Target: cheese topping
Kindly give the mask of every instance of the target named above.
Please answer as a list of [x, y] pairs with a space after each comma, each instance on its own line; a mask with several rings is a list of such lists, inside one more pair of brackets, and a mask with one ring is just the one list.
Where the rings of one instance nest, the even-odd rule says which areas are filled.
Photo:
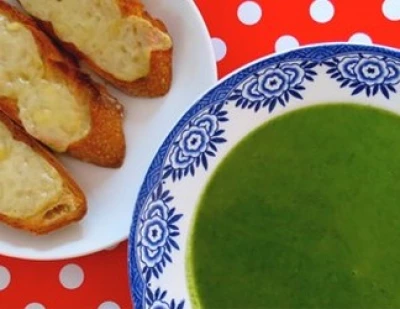
[[26, 27], [19, 23], [11, 21], [4, 16], [0, 16], [0, 96], [16, 99], [19, 110], [19, 117], [25, 129], [33, 136], [55, 150], [62, 152], [66, 150], [69, 145], [85, 137], [90, 130], [90, 114], [88, 106], [77, 102], [66, 85], [52, 81], [46, 79], [46, 72], [35, 41], [31, 33]]
[[63, 185], [62, 180], [55, 168], [23, 142], [15, 140], [8, 129], [4, 124], [0, 123], [0, 213], [15, 218], [27, 218], [35, 215], [45, 209], [50, 203], [59, 201], [63, 191]]
[[136, 16], [123, 17], [116, 0], [21, 0], [22, 4], [27, 11], [39, 19], [51, 22], [56, 33], [65, 42], [73, 43], [78, 49], [89, 57], [101, 68], [119, 79], [126, 81], [133, 81], [147, 75], [150, 69], [150, 59], [151, 51], [158, 50], [167, 50], [171, 48], [172, 42], [169, 36], [155, 27], [148, 21]]

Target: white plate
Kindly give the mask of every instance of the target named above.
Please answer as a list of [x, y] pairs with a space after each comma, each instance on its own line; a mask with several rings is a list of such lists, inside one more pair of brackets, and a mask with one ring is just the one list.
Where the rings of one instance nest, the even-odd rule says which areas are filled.
[[193, 307], [189, 294], [187, 263], [188, 246], [198, 203], [204, 189], [216, 169], [230, 151], [246, 136], [255, 129], [279, 116], [301, 108], [328, 102], [346, 102], [372, 106], [400, 114], [400, 51], [383, 47], [342, 44], [322, 44], [297, 49], [292, 51], [260, 59], [238, 70], [222, 80], [197, 101], [173, 128], [156, 155], [141, 188], [135, 209], [129, 242], [130, 281], [136, 309], [156, 308], [171, 309], [187, 309]]
[[[170, 129], [198, 95], [216, 82], [216, 67], [209, 35], [207, 29], [195, 4], [190, 0], [143, 0], [149, 12], [165, 22], [174, 41], [174, 72], [173, 83], [170, 93], [163, 98], [151, 99], [141, 99], [128, 97], [113, 89], [109, 89], [124, 105], [126, 110], [125, 129], [127, 144], [126, 160], [122, 168], [117, 170], [100, 168], [68, 158], [61, 158], [85, 192], [88, 200], [88, 214], [79, 224], [73, 225], [49, 235], [36, 237], [0, 224], [0, 254], [21, 258], [39, 260], [52, 260], [76, 257], [89, 254], [111, 246], [127, 238], [136, 196], [148, 166], [157, 149]], [[17, 1], [8, 0], [12, 5]]]

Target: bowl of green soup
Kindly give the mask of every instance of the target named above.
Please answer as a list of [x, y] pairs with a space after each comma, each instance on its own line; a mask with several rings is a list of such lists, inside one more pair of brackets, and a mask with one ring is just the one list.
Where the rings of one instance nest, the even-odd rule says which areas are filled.
[[306, 47], [260, 59], [240, 69], [221, 81], [191, 106], [171, 131], [158, 151], [147, 173], [136, 202], [129, 242], [129, 268], [135, 308], [168, 309], [202, 308], [206, 309], [241, 308], [400, 308], [400, 131], [400, 52], [383, 47], [342, 44], [326, 44]]

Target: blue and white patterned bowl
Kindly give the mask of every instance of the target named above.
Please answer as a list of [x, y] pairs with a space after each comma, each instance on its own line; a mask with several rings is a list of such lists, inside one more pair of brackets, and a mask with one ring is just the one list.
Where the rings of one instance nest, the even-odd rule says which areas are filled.
[[133, 218], [129, 242], [129, 260], [131, 284], [136, 309], [150, 308], [155, 309], [177, 309], [190, 308], [185, 262], [189, 232], [197, 203], [206, 184], [214, 170], [232, 148], [251, 131], [268, 121], [290, 111], [312, 105], [330, 102], [347, 102], [374, 106], [392, 111], [400, 114], [400, 52], [382, 47], [341, 44], [325, 44], [297, 49], [286, 53], [263, 58], [237, 71], [223, 80], [195, 103], [172, 130], [153, 161], [139, 193]]

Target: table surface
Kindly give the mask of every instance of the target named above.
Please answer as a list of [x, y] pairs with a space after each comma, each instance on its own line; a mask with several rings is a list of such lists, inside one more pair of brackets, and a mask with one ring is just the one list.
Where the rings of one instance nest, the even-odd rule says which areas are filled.
[[[232, 0], [195, 0], [205, 20], [211, 35], [219, 68], [219, 78], [248, 62], [271, 53], [303, 45], [322, 42], [356, 42], [369, 44], [373, 43], [395, 47], [400, 47], [400, 41], [395, 34], [400, 33], [400, 0], [332, 0], [254, 1]], [[26, 261], [0, 256], [0, 308], [42, 309], [47, 308], [66, 309], [79, 308], [109, 309], [132, 308], [127, 271], [127, 243], [123, 242], [114, 248], [85, 257], [65, 261], [45, 262]]]

